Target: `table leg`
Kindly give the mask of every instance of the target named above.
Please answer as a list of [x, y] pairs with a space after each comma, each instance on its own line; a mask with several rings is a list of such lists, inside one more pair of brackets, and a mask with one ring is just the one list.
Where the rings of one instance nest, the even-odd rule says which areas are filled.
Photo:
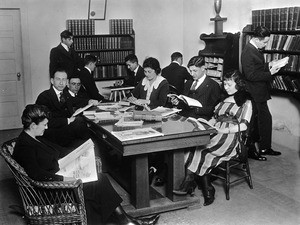
[[141, 155], [136, 155], [132, 161], [132, 165], [131, 186], [131, 197], [132, 203], [137, 209], [142, 208], [148, 207], [150, 206], [149, 185], [148, 164], [148, 156], [147, 154], [143, 154]]
[[116, 102], [117, 98], [117, 93], [118, 92], [114, 91], [114, 102]]
[[122, 90], [123, 97], [124, 97], [125, 99], [126, 95], [124, 90]]
[[113, 99], [113, 91], [111, 91], [109, 99], [111, 102]]
[[187, 198], [185, 197], [187, 196], [181, 196], [175, 195], [173, 194], [173, 190], [179, 187], [185, 175], [184, 162], [184, 149], [179, 149], [177, 150], [168, 152], [167, 156], [168, 172], [168, 179], [166, 193], [167, 197], [173, 201], [181, 201]]
[[121, 101], [122, 100], [121, 91], [118, 91], [119, 97], [119, 101]]

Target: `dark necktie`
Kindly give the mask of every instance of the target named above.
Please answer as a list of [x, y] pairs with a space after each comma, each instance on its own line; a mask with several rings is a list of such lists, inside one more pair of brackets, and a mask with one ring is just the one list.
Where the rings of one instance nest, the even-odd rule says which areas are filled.
[[198, 80], [195, 80], [193, 84], [192, 85], [190, 90], [193, 91], [197, 90], [196, 89], [196, 85], [197, 87]]
[[64, 94], [63, 96], [63, 92], [61, 92], [60, 95], [59, 99], [61, 104], [64, 104], [66, 100], [65, 99]]

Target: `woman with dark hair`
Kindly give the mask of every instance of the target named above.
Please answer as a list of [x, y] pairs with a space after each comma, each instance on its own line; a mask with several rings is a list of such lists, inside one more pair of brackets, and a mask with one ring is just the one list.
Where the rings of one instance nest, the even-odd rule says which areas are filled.
[[[22, 121], [24, 129], [19, 136], [13, 153], [13, 157], [25, 170], [32, 179], [39, 181], [73, 181], [76, 179], [72, 177], [64, 177], [55, 173], [59, 171], [58, 161], [65, 149], [44, 139], [42, 136], [47, 127], [48, 119], [48, 113], [46, 107], [34, 104], [32, 105], [27, 105], [22, 115]], [[83, 188], [88, 224], [106, 224], [109, 219], [114, 219], [117, 224], [155, 224], [158, 219], [158, 215], [149, 218], [141, 219], [135, 219], [127, 215], [120, 204], [122, 200], [110, 183], [107, 177], [103, 174], [98, 174], [98, 180], [94, 182], [84, 183]]]
[[160, 65], [158, 60], [152, 57], [148, 57], [143, 63], [143, 65], [145, 76], [138, 84], [132, 92], [132, 96], [128, 98], [128, 101], [133, 102], [139, 105], [147, 106], [151, 109], [155, 108], [159, 106], [165, 106], [167, 99], [167, 95], [169, 92], [169, 85], [166, 79], [160, 75], [161, 71]]
[[[200, 146], [188, 152], [185, 157], [186, 175], [179, 189], [174, 191], [175, 194], [183, 195], [185, 194], [192, 193], [197, 185], [195, 181], [195, 176], [198, 176], [200, 182], [199, 185], [203, 193], [204, 199], [204, 206], [212, 204], [214, 200], [215, 190], [210, 181], [210, 177], [209, 175], [212, 170], [224, 161], [227, 161], [236, 156], [239, 149], [238, 139], [239, 131], [245, 131], [249, 124], [252, 113], [252, 105], [250, 100], [250, 96], [245, 90], [245, 86], [239, 71], [236, 70], [230, 71], [224, 75], [224, 88], [228, 95], [228, 96], [215, 107], [213, 118], [209, 120], [209, 123], [217, 129], [217, 133], [212, 136], [210, 143], [205, 146]], [[235, 118], [240, 123], [232, 123]]]

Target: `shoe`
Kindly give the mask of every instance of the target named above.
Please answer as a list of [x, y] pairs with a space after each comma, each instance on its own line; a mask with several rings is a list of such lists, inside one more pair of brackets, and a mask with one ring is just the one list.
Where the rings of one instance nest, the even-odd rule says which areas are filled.
[[271, 149], [261, 150], [261, 155], [268, 155], [277, 156], [281, 155], [281, 152], [277, 151], [274, 151], [274, 150], [270, 148]]
[[184, 180], [184, 182], [180, 185], [179, 189], [173, 190], [173, 193], [176, 195], [185, 195], [190, 194], [192, 196], [194, 195], [195, 189], [197, 185], [195, 181], [194, 180], [188, 181]]
[[138, 219], [135, 218], [132, 220], [133, 224], [144, 225], [155, 225], [157, 222], [160, 216], [161, 215], [157, 214], [151, 217]]
[[261, 161], [265, 161], [268, 159], [255, 151], [252, 151], [248, 153], [248, 157], [255, 160]]
[[208, 190], [203, 191], [204, 203], [204, 204], [202, 205], [207, 206], [213, 203], [215, 198], [214, 195], [215, 197], [215, 189], [211, 184], [211, 186], [206, 189]]
[[158, 176], [155, 178], [154, 185], [157, 186], [163, 186], [165, 182], [163, 178]]

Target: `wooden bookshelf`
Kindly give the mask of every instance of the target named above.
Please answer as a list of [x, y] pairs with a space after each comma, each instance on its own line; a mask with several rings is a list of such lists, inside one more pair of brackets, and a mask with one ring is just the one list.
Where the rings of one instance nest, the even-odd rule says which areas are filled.
[[200, 39], [205, 42], [205, 48], [199, 51], [199, 55], [204, 57], [205, 61], [205, 65], [207, 70], [207, 75], [214, 79], [221, 85], [223, 81], [223, 73], [228, 70], [235, 69], [239, 69], [239, 43], [240, 33], [233, 34], [231, 33], [224, 33], [223, 35], [209, 34], [211, 35], [203, 34], [200, 35]]

